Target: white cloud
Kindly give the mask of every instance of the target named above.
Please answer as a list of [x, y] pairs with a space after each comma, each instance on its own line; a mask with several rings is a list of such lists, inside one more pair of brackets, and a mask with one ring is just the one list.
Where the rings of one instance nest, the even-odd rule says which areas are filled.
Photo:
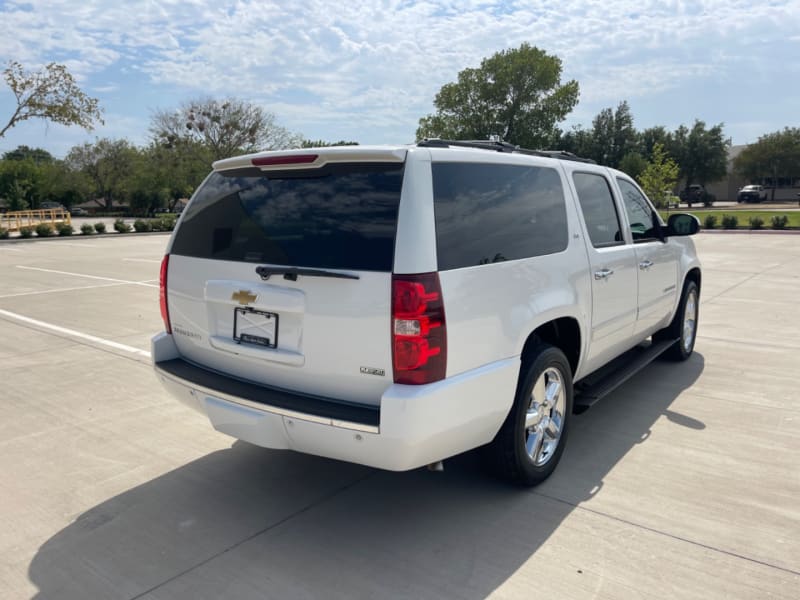
[[122, 3], [97, 0], [11, 0], [0, 6], [0, 55], [34, 65], [53, 60], [64, 61], [99, 93], [109, 88], [91, 78], [109, 68], [130, 67], [156, 85], [172, 91], [175, 101], [192, 94], [233, 95], [264, 103], [292, 127], [302, 130], [334, 120], [379, 132], [413, 132], [417, 119], [432, 110], [433, 95], [462, 69], [499, 50], [527, 41], [563, 58], [565, 77], [579, 79], [583, 104], [651, 97], [698, 77], [734, 79], [741, 64], [750, 64], [769, 40], [785, 40], [788, 54], [798, 55], [796, 26], [800, 19], [800, 2], [793, 0], [753, 3], [748, 0], [657, 1], [653, 0], [564, 0], [557, 3], [526, 0], [385, 0], [381, 2], [314, 0], [289, 4], [275, 0], [204, 1], [200, 0], [141, 0]]

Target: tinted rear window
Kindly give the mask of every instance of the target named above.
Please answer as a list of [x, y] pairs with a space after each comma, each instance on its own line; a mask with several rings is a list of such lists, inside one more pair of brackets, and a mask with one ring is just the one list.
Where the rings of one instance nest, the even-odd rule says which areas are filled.
[[255, 168], [213, 173], [187, 208], [171, 250], [175, 254], [199, 258], [321, 268], [379, 271], [392, 271], [393, 253], [403, 173], [403, 165], [348, 164], [327, 166], [321, 169], [265, 173]]
[[568, 241], [565, 201], [561, 179], [553, 168], [528, 166], [466, 163], [433, 163], [432, 169], [437, 242], [438, 266], [440, 270], [446, 270], [555, 253], [566, 249]]

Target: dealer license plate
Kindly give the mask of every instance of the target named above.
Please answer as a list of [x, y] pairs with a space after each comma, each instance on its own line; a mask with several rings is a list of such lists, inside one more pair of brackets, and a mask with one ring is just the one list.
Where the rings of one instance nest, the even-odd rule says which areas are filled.
[[238, 342], [263, 346], [267, 348], [277, 348], [278, 314], [248, 308], [236, 307], [234, 315], [234, 340]]

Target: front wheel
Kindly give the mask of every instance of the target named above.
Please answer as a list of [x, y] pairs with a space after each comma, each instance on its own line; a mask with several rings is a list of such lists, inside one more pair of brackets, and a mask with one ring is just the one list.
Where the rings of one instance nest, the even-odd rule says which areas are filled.
[[668, 339], [677, 339], [676, 343], [664, 352], [663, 356], [671, 360], [680, 361], [687, 360], [693, 351], [696, 339], [699, 311], [699, 289], [695, 281], [686, 281], [677, 313], [669, 326], [653, 335], [653, 339], [657, 341]]
[[569, 362], [561, 350], [551, 345], [541, 344], [523, 362], [514, 403], [503, 425], [493, 441], [486, 449], [494, 471], [498, 476], [515, 483], [531, 486], [541, 483], [553, 472], [563, 452], [572, 411], [573, 397], [572, 375]]

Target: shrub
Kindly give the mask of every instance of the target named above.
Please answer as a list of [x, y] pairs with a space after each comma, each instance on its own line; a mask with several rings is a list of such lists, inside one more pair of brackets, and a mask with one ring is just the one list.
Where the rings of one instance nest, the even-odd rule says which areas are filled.
[[131, 226], [124, 222], [123, 218], [117, 218], [114, 223], [113, 228], [119, 233], [127, 233], [131, 231]]
[[41, 223], [35, 227], [36, 234], [40, 237], [48, 237], [53, 235], [54, 231], [53, 226], [48, 223]]
[[71, 225], [66, 223], [59, 223], [56, 228], [59, 236], [71, 236], [74, 232], [74, 231]]
[[788, 215], [776, 215], [771, 218], [771, 225], [773, 229], [781, 230], [785, 228], [788, 222]]
[[704, 228], [708, 229], [712, 229], [716, 228], [717, 224], [717, 219], [716, 215], [706, 215], [704, 222]]
[[154, 225], [154, 229], [161, 231], [171, 231], [174, 229], [176, 222], [176, 218], [168, 215], [164, 215], [158, 219]]
[[133, 225], [136, 232], [149, 232], [153, 230], [153, 228], [150, 221], [145, 220], [141, 219], [136, 219]]
[[711, 207], [716, 200], [716, 198], [713, 194], [706, 192], [705, 191], [702, 197], [702, 202], [705, 208], [706, 207]]
[[761, 217], [755, 216], [749, 218], [749, 226], [751, 230], [758, 230], [763, 228], [764, 221]]
[[34, 232], [34, 228], [30, 226], [24, 226], [19, 229], [20, 237], [25, 238], [30, 238], [32, 237]]
[[85, 223], [80, 228], [82, 235], [91, 235], [95, 232], [95, 227], [91, 224]]
[[8, 239], [9, 237], [9, 233], [8, 229], [0, 227], [0, 239]]
[[732, 215], [723, 215], [721, 223], [724, 229], [736, 229], [738, 226], [738, 220], [736, 216]]
[[94, 224], [94, 229], [95, 229], [97, 233], [102, 234], [106, 232], [106, 226], [104, 222], [98, 222]]

